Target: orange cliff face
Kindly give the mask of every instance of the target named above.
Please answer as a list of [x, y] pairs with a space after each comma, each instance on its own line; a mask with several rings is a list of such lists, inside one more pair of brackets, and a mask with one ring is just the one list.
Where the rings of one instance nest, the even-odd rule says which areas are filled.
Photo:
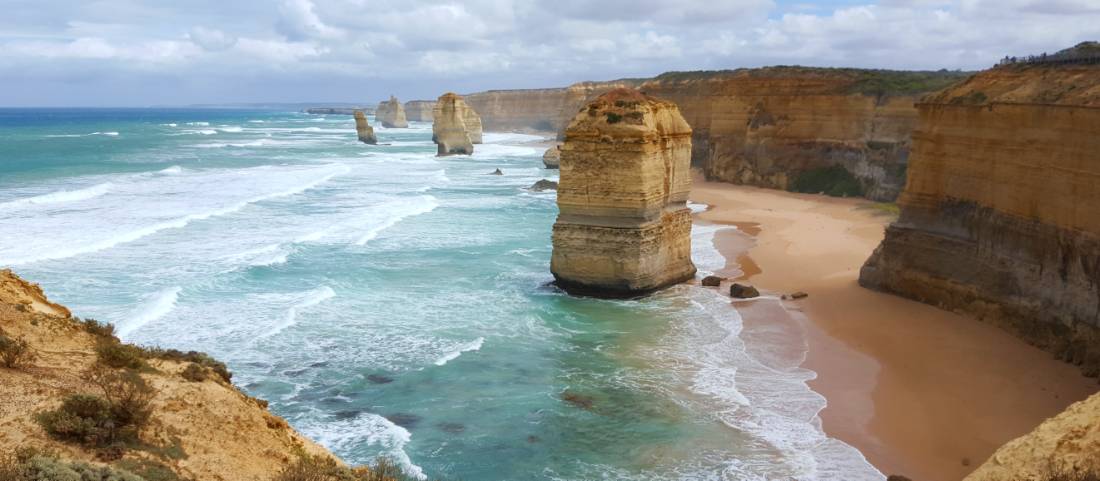
[[997, 324], [1036, 345], [1080, 365], [1088, 376], [1100, 376], [1100, 134], [1100, 66], [1038, 66], [1003, 67], [984, 72], [919, 104], [920, 115], [906, 189], [900, 198], [901, 216], [887, 231], [885, 240], [862, 269], [860, 284], [973, 315]]
[[842, 176], [856, 186], [841, 193], [885, 201], [893, 201], [904, 186], [911, 134], [918, 116], [914, 105], [922, 95], [944, 87], [962, 78], [957, 73], [895, 72], [849, 69], [772, 68], [664, 74], [653, 79], [579, 83], [564, 89], [493, 91], [469, 95], [468, 100], [482, 116], [486, 130], [536, 130], [562, 132], [572, 116], [590, 100], [616, 87], [633, 87], [675, 103], [693, 130], [692, 165], [702, 168], [708, 179], [780, 189], [831, 192], [831, 185], [813, 180], [840, 167]]

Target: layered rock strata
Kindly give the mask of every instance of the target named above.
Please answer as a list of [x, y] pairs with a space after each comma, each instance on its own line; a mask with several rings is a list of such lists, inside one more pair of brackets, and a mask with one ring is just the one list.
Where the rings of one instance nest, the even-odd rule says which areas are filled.
[[1082, 366], [1088, 376], [1100, 375], [1100, 214], [1100, 82], [1100, 65], [1058, 66], [1001, 67], [978, 75], [919, 104], [920, 115], [906, 189], [900, 199], [901, 217], [887, 229], [886, 238], [861, 270], [860, 284], [968, 314], [1000, 325], [1031, 343]]
[[651, 79], [630, 79], [608, 82], [585, 82], [559, 89], [492, 91], [469, 95], [468, 100], [481, 114], [486, 130], [535, 130], [561, 132], [579, 107], [595, 97], [614, 88], [633, 86], [644, 92], [676, 103], [694, 131], [692, 161], [712, 180], [789, 190], [861, 196], [882, 201], [894, 200], [904, 186], [912, 132], [917, 116], [914, 103], [926, 93], [939, 90], [963, 78], [962, 74], [950, 72], [904, 72], [869, 70], [776, 67], [730, 71], [670, 73]]
[[436, 102], [433, 113], [433, 140], [437, 145], [437, 156], [462, 155], [472, 155], [474, 140], [481, 141], [481, 124], [476, 113], [469, 108], [462, 97], [454, 93], [444, 93]]
[[361, 111], [355, 111], [354, 116], [358, 140], [371, 145], [377, 144], [377, 139], [373, 127], [370, 126], [365, 114]]
[[406, 102], [404, 105], [407, 121], [432, 122], [433, 120], [433, 113], [435, 102], [426, 100], [415, 100]]
[[383, 127], [390, 128], [408, 128], [408, 123], [405, 111], [401, 103], [392, 95], [389, 100], [381, 102], [376, 109], [375, 114], [376, 119]]
[[686, 204], [691, 185], [690, 166], [691, 130], [673, 103], [650, 97], [630, 89], [616, 89], [599, 97], [577, 113], [567, 130], [562, 148], [558, 194], [559, 215], [553, 227], [551, 270], [559, 286], [571, 293], [612, 297], [641, 295], [692, 278], [696, 270], [690, 256], [691, 216]]

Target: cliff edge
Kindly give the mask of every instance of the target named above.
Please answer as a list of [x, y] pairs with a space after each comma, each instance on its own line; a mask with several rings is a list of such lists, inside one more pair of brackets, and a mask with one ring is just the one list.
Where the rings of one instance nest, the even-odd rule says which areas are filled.
[[268, 412], [266, 402], [245, 395], [229, 382], [230, 374], [224, 365], [202, 354], [139, 348], [118, 342], [109, 325], [73, 318], [67, 309], [49, 301], [38, 286], [24, 281], [7, 269], [0, 272], [0, 353], [16, 362], [0, 365], [0, 458], [13, 453], [46, 453], [24, 460], [30, 476], [42, 470], [73, 471], [96, 469], [115, 474], [117, 480], [271, 480], [306, 456], [341, 465], [330, 453], [290, 428], [283, 419]]

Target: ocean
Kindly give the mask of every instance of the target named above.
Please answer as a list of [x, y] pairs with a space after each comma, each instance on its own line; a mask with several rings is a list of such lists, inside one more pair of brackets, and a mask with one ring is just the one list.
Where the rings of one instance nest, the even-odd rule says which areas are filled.
[[[556, 214], [555, 193], [526, 190], [538, 179], [557, 180], [557, 171], [543, 169], [538, 137], [488, 132], [472, 157], [435, 158], [430, 124], [413, 122], [409, 130], [375, 127], [381, 146], [357, 143], [352, 117], [269, 111], [197, 109], [0, 109], [0, 264], [43, 286], [48, 295], [80, 316], [111, 322], [126, 342], [208, 352], [229, 365], [244, 392], [270, 401], [270, 408], [297, 429], [355, 465], [388, 456], [414, 476], [452, 480], [883, 480], [856, 449], [823, 434], [817, 415], [826, 400], [805, 385], [816, 374], [800, 367], [805, 351], [798, 325], [771, 325], [747, 331], [729, 299], [709, 289], [684, 284], [636, 301], [569, 297], [549, 285], [550, 233]], [[725, 265], [711, 242], [719, 226], [695, 225], [692, 252], [701, 275]]]

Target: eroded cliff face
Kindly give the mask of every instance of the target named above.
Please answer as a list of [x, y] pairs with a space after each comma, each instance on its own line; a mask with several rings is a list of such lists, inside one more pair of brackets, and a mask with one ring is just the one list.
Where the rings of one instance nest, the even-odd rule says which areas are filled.
[[371, 127], [364, 113], [358, 110], [354, 112], [354, 117], [356, 125], [357, 136], [359, 141], [372, 145], [377, 144], [377, 139], [373, 127]]
[[546, 134], [555, 134], [560, 138], [578, 110], [598, 96], [616, 88], [633, 87], [640, 81], [612, 81], [610, 82], [582, 82], [566, 88], [533, 89], [521, 90], [499, 90], [470, 94], [465, 97], [468, 104], [480, 114], [485, 131], [507, 131], [536, 132]]
[[[983, 464], [963, 481], [1050, 480], [1053, 473], [1100, 473], [1100, 393], [1074, 404], [1055, 417], [1047, 420], [1032, 432], [1014, 440], [999, 449]], [[1064, 479], [1085, 479], [1072, 477]]]
[[616, 89], [599, 97], [576, 115], [567, 129], [561, 155], [558, 197], [559, 215], [554, 225], [551, 270], [559, 286], [570, 292], [603, 296], [628, 296], [642, 294], [692, 278], [696, 272], [690, 256], [691, 216], [686, 204], [691, 185], [690, 168], [691, 128], [684, 120], [675, 104], [644, 95], [632, 89]]
[[478, 113], [466, 103], [463, 98], [463, 108], [462, 106], [463, 121], [466, 132], [472, 144], [483, 144], [483, 127], [482, 122]]
[[381, 102], [376, 109], [375, 114], [376, 119], [383, 127], [390, 128], [408, 128], [408, 123], [405, 111], [403, 106], [395, 97], [391, 96], [389, 100]]
[[981, 74], [922, 103], [906, 190], [900, 198], [901, 217], [887, 229], [886, 238], [861, 270], [861, 284], [975, 316], [1001, 326], [1036, 345], [1080, 365], [1088, 376], [1100, 376], [1100, 214], [1100, 81], [1100, 66], [998, 68]]
[[[477, 115], [466, 104], [462, 96], [449, 92], [439, 97], [435, 105], [433, 113], [433, 140], [437, 145], [437, 156], [462, 155], [473, 155], [473, 139], [475, 138], [480, 142], [481, 136], [480, 121], [471, 126], [467, 125], [468, 120], [476, 119]], [[471, 129], [477, 128], [476, 133]]]
[[419, 100], [405, 102], [404, 107], [408, 121], [433, 122], [433, 112], [435, 101]]
[[6, 455], [18, 447], [56, 453], [61, 460], [124, 466], [140, 461], [169, 470], [184, 479], [209, 480], [272, 480], [286, 466], [294, 462], [303, 454], [331, 457], [329, 453], [288, 426], [286, 421], [266, 410], [266, 403], [246, 395], [212, 371], [207, 371], [203, 380], [191, 381], [181, 375], [190, 362], [151, 357], [139, 376], [152, 388], [151, 419], [140, 431], [138, 447], [128, 447], [122, 453], [108, 456], [113, 451], [88, 447], [72, 442], [62, 442], [49, 436], [35, 420], [35, 413], [56, 409], [65, 396], [76, 393], [101, 393], [86, 373], [97, 364], [97, 344], [118, 341], [108, 334], [90, 330], [64, 307], [50, 302], [37, 286], [26, 282], [6, 269], [0, 273], [0, 333], [9, 338], [25, 340], [36, 356], [18, 369], [0, 368], [0, 452]]

